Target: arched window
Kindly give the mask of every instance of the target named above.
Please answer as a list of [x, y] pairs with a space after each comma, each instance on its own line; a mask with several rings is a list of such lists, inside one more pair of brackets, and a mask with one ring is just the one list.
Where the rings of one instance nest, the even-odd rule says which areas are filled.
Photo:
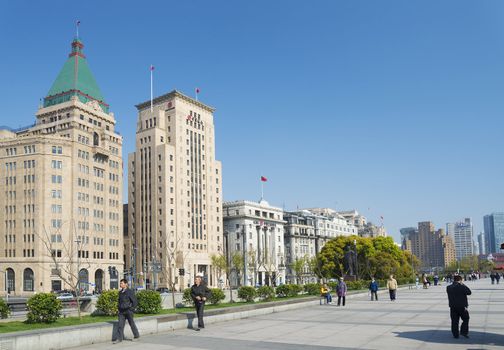
[[87, 269], [81, 269], [79, 273], [79, 291], [85, 291], [89, 290], [89, 273]]
[[12, 268], [8, 268], [7, 270], [6, 268], [7, 278], [7, 283], [8, 291], [10, 292], [15, 291], [15, 273], [13, 269]]
[[26, 268], [24, 271], [23, 276], [23, 290], [26, 291], [34, 291], [34, 272], [30, 268]]
[[95, 291], [100, 294], [103, 289], [103, 278], [104, 274], [103, 270], [99, 269], [95, 271]]

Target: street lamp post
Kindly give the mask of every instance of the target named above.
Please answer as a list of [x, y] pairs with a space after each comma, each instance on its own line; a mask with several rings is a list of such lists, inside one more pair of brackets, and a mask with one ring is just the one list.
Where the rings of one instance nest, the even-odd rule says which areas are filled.
[[80, 239], [76, 239], [75, 242], [77, 246], [77, 281], [78, 291], [75, 291], [80, 295], [81, 286], [81, 282], [80, 263], [80, 259], [81, 255], [80, 248], [81, 241]]
[[357, 243], [356, 239], [354, 239], [355, 255], [355, 259], [356, 275], [356, 280], [360, 279], [359, 278], [358, 263], [358, 256], [357, 247]]

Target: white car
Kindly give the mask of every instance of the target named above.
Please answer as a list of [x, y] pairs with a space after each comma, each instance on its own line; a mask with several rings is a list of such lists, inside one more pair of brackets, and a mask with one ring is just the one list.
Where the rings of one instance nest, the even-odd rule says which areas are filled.
[[69, 293], [63, 293], [58, 296], [57, 295], [57, 299], [62, 300], [70, 300], [74, 299], [74, 298], [73, 294]]

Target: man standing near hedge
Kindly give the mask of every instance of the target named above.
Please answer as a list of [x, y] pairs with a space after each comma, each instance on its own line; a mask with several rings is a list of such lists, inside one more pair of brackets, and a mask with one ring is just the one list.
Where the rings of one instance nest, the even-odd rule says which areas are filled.
[[117, 336], [113, 343], [118, 343], [124, 341], [124, 332], [125, 322], [127, 318], [129, 324], [131, 328], [135, 339], [140, 337], [139, 333], [133, 318], [133, 311], [136, 307], [138, 303], [134, 291], [128, 288], [128, 281], [125, 279], [120, 279], [120, 288], [118, 302], [118, 325]]
[[210, 291], [207, 286], [203, 283], [202, 278], [199, 274], [195, 278], [194, 284], [191, 288], [191, 297], [194, 301], [197, 315], [198, 319], [198, 328], [196, 328], [196, 331], [200, 331], [201, 328], [204, 328], [204, 323], [203, 319], [204, 313], [204, 305], [207, 299], [210, 295]]

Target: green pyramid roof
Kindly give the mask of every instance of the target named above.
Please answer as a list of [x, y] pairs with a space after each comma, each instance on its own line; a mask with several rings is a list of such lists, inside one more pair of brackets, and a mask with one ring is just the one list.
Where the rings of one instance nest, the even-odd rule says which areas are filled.
[[90, 69], [86, 59], [82, 52], [83, 44], [77, 37], [72, 43], [72, 51], [44, 100], [44, 107], [50, 106], [65, 102], [70, 100], [72, 96], [77, 96], [81, 102], [85, 103], [91, 100], [97, 101], [100, 105], [104, 112], [108, 112], [108, 104], [105, 103], [103, 96]]

